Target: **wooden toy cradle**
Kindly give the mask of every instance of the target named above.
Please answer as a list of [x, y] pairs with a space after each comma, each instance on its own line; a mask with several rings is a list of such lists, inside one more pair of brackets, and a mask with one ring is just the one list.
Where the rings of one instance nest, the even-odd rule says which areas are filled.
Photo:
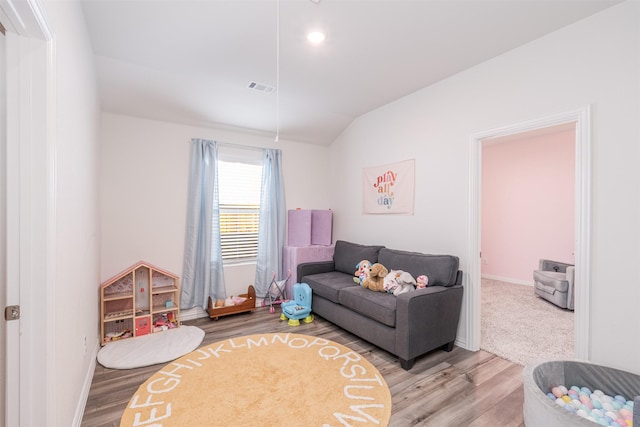
[[216, 321], [220, 317], [239, 313], [255, 311], [256, 306], [256, 294], [253, 285], [249, 285], [247, 293], [238, 295], [238, 297], [246, 298], [246, 300], [240, 304], [231, 306], [215, 307], [214, 302], [210, 296], [208, 300], [208, 311], [209, 317]]

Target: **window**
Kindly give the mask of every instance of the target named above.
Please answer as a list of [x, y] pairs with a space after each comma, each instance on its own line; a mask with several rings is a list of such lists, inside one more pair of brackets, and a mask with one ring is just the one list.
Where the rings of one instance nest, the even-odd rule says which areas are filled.
[[240, 159], [236, 156], [224, 155], [221, 151], [218, 167], [220, 218], [220, 227], [222, 259], [227, 262], [237, 262], [255, 260], [257, 256], [262, 172], [262, 158], [251, 158], [252, 152], [249, 156], [243, 155]]

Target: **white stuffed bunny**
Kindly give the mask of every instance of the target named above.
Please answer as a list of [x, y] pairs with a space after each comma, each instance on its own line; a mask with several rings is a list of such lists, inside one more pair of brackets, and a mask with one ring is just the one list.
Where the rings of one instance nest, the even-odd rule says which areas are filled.
[[384, 288], [388, 293], [392, 293], [396, 296], [411, 291], [415, 289], [416, 283], [415, 279], [408, 272], [401, 270], [391, 270], [387, 276], [385, 276], [383, 284]]

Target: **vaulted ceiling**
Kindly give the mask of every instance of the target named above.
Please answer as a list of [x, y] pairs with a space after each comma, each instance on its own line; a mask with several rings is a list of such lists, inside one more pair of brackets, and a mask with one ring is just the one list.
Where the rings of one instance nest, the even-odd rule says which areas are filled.
[[[83, 0], [83, 7], [94, 53], [103, 111], [173, 122], [238, 129], [303, 142], [329, 144], [358, 116], [616, 4], [615, 0], [459, 0], [447, 1], [425, 0], [193, 0]], [[319, 28], [327, 34], [324, 43], [312, 46], [306, 39], [306, 32]], [[247, 89], [252, 81], [275, 88], [269, 93]]]

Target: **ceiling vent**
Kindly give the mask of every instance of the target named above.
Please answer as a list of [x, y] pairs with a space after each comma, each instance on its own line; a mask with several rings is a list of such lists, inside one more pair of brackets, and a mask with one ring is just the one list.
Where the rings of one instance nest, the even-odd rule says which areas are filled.
[[269, 94], [273, 92], [275, 88], [271, 86], [261, 83], [253, 81], [248, 84], [247, 88], [253, 90], [264, 93]]

